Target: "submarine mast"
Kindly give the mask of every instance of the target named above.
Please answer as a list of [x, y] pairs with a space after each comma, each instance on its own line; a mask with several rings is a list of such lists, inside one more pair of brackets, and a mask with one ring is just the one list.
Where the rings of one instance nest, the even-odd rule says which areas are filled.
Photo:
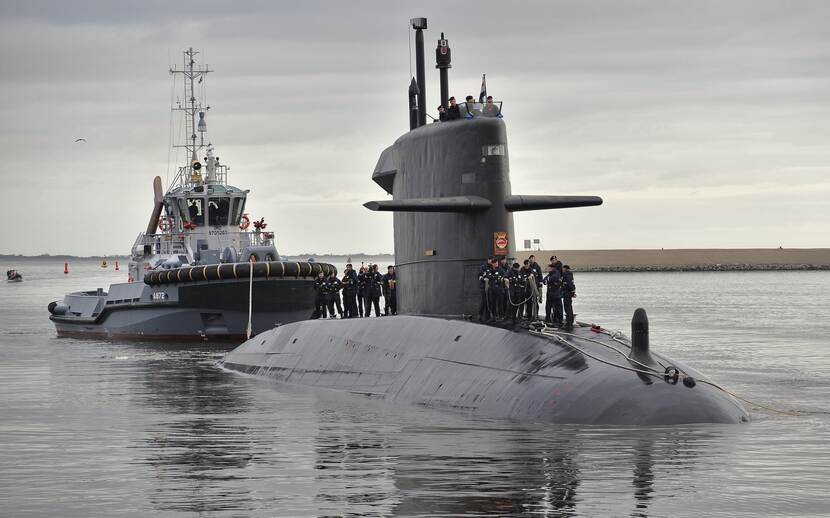
[[440, 87], [441, 105], [447, 108], [449, 95], [448, 90], [448, 69], [451, 68], [451, 52], [447, 40], [442, 32], [436, 48], [436, 68], [439, 69], [440, 79]]
[[423, 30], [427, 29], [427, 19], [422, 17], [420, 18], [412, 18], [410, 21], [413, 29], [415, 29], [416, 55], [416, 69], [417, 85], [419, 90], [418, 97], [418, 125], [423, 127], [426, 123], [426, 87], [424, 57], [424, 41]]

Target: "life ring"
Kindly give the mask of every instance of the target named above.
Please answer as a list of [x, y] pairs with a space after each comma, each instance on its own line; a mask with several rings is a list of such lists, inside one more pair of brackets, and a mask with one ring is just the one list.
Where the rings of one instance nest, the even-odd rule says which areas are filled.
[[161, 232], [167, 232], [172, 229], [173, 223], [172, 218], [168, 218], [160, 217], [158, 223], [158, 227]]
[[250, 220], [247, 214], [247, 213], [241, 215], [241, 221], [238, 227], [242, 230], [246, 230], [250, 225]]

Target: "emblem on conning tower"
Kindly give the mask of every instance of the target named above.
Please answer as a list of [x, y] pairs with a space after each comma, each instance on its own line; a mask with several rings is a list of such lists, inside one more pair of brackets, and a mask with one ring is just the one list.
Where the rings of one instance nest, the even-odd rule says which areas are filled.
[[508, 255], [509, 251], [508, 250], [509, 245], [508, 232], [494, 232], [494, 255]]

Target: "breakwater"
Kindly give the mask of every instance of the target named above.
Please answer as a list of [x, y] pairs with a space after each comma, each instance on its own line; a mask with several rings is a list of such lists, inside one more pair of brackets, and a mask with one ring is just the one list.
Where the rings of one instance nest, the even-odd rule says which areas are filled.
[[553, 254], [576, 270], [587, 272], [631, 272], [652, 271], [656, 272], [687, 271], [782, 271], [805, 270], [830, 270], [830, 249], [823, 248], [807, 249], [791, 249], [778, 248], [774, 249], [648, 249], [626, 250], [556, 250], [522, 251], [517, 254], [520, 260], [526, 259], [529, 255], [534, 254], [540, 264], [545, 265]]

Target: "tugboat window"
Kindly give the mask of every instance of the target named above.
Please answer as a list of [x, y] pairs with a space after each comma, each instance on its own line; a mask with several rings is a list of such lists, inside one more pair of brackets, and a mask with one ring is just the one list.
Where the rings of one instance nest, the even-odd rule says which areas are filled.
[[242, 197], [234, 197], [233, 200], [233, 209], [231, 213], [232, 216], [231, 225], [239, 225], [241, 220], [242, 215], [244, 210], [246, 198]]
[[204, 213], [203, 198], [190, 198], [189, 201], [188, 212], [190, 217], [190, 221], [194, 223], [199, 226], [204, 225]]
[[209, 224], [213, 226], [223, 226], [228, 224], [228, 219], [230, 207], [230, 198], [224, 197], [213, 197], [209, 198], [208, 213]]

